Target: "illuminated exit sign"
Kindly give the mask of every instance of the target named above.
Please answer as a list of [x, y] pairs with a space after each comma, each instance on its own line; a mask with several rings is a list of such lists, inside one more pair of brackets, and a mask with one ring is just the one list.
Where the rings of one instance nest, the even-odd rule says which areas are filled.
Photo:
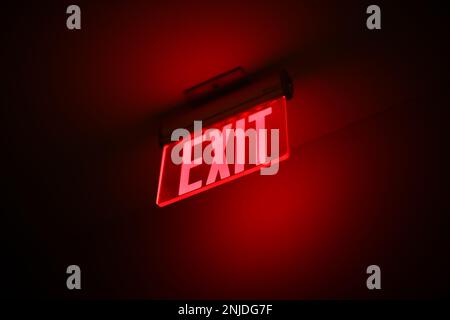
[[286, 97], [282, 97], [265, 102], [220, 121], [206, 127], [201, 127], [201, 122], [195, 122], [193, 133], [181, 128], [176, 130], [172, 134], [172, 142], [163, 146], [162, 156], [157, 197], [156, 204], [162, 207], [257, 171], [262, 175], [272, 175], [278, 173], [279, 163], [289, 157], [289, 151], [286, 109]]

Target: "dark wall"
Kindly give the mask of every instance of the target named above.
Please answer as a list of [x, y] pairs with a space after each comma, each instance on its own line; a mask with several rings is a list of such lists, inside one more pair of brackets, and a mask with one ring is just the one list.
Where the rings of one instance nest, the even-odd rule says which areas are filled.
[[[243, 298], [250, 299], [433, 298], [448, 295], [448, 145], [446, 135], [448, 119], [448, 50], [447, 15], [442, 5], [409, 2], [382, 5], [382, 30], [370, 31], [365, 28], [365, 9], [369, 4], [354, 1], [318, 4], [314, 1], [270, 2], [177, 2], [156, 5], [142, 1], [112, 2], [78, 2], [82, 10], [82, 31], [69, 31], [64, 27], [68, 2], [36, 3], [3, 7], [3, 84], [2, 97], [4, 181], [2, 208], [2, 294], [11, 297], [75, 298]], [[155, 205], [161, 150], [156, 139], [161, 115], [183, 100], [182, 90], [239, 65], [251, 73], [271, 67], [285, 67], [294, 78], [295, 98], [288, 103], [289, 131], [292, 153], [275, 176], [250, 175], [162, 209]], [[66, 266], [77, 263], [82, 269], [82, 291], [76, 292], [66, 290]], [[382, 271], [382, 291], [373, 292], [365, 287], [367, 265], [378, 264]]]

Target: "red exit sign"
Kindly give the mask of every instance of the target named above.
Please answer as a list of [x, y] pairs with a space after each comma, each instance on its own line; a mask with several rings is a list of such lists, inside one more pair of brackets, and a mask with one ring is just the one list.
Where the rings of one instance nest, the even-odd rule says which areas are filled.
[[181, 128], [176, 130], [172, 134], [172, 142], [163, 146], [157, 198], [156, 202], [158, 206], [162, 207], [194, 195], [259, 170], [262, 175], [272, 175], [278, 173], [279, 163], [289, 157], [289, 151], [286, 109], [286, 97], [282, 97], [268, 101], [209, 126], [205, 128], [201, 128], [201, 122], [194, 122], [194, 133]]

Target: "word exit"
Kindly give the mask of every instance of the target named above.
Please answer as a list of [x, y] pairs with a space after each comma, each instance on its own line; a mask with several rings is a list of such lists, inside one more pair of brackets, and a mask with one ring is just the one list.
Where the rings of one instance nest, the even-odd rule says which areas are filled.
[[161, 207], [194, 195], [251, 173], [260, 170], [262, 175], [272, 175], [277, 173], [279, 168], [279, 162], [288, 158], [289, 150], [287, 131], [286, 101], [285, 96], [266, 102], [207, 127], [203, 129], [201, 121], [194, 121], [194, 132], [182, 128], [174, 130], [171, 137], [173, 142], [166, 144], [163, 148], [157, 198], [156, 203]]

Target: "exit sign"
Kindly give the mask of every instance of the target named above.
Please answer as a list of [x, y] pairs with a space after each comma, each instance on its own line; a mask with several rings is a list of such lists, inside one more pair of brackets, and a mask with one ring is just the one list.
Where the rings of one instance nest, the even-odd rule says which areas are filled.
[[162, 207], [205, 191], [257, 171], [261, 173], [263, 180], [265, 175], [277, 174], [279, 162], [288, 158], [289, 154], [286, 108], [286, 98], [284, 96], [265, 102], [208, 126], [204, 128], [198, 128], [198, 123], [193, 125], [197, 130], [163, 146], [158, 189], [156, 202], [158, 206]]

